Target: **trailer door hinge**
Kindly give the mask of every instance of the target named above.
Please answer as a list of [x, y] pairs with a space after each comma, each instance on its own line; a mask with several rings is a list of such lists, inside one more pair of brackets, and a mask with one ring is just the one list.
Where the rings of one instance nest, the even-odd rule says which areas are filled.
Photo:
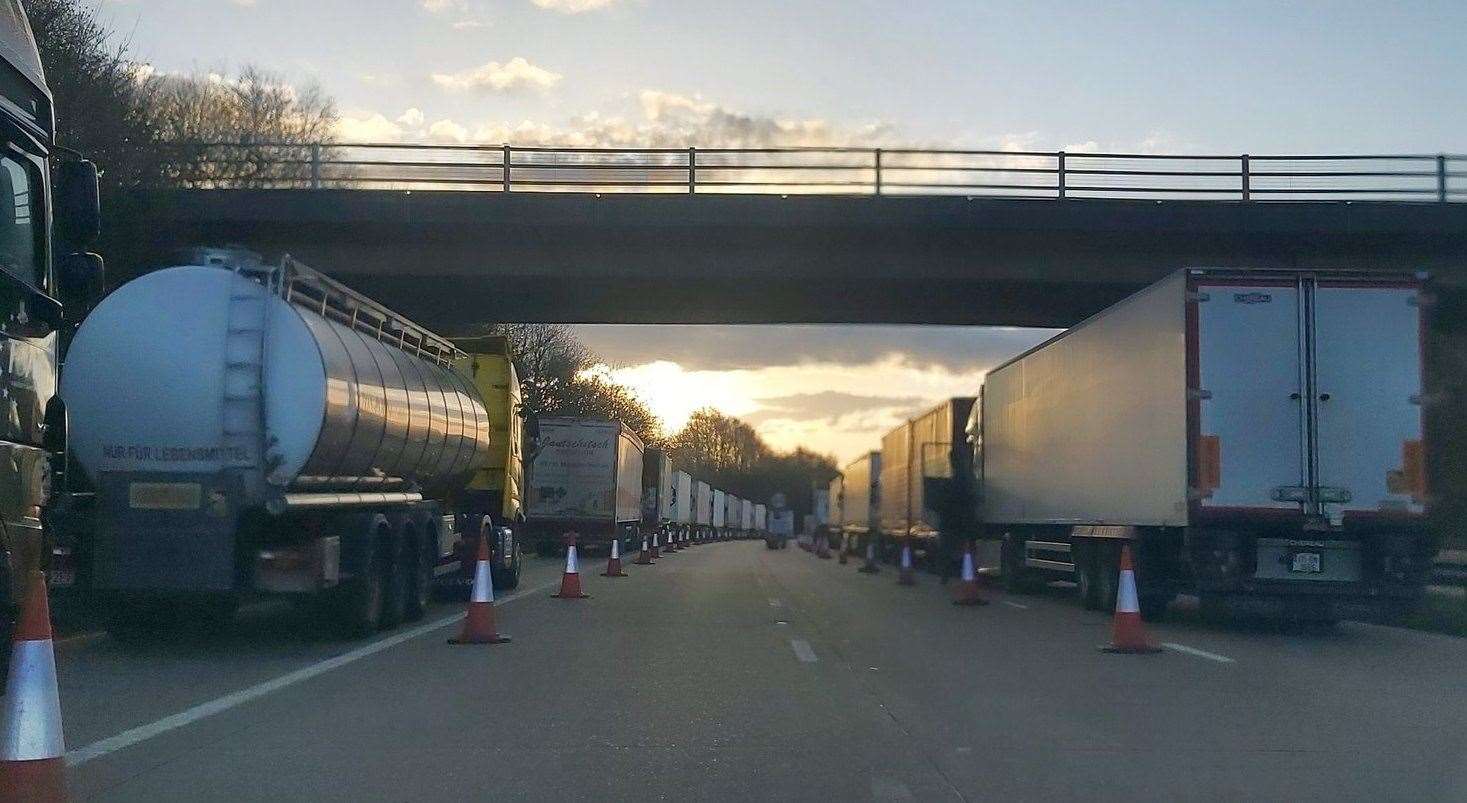
[[1209, 400], [1213, 398], [1213, 394], [1209, 390], [1198, 388], [1189, 388], [1187, 392], [1189, 399], [1196, 400]]
[[1210, 300], [1210, 296], [1208, 293], [1197, 291], [1199, 292], [1189, 292], [1185, 295], [1188, 302], [1201, 303], [1206, 302]]

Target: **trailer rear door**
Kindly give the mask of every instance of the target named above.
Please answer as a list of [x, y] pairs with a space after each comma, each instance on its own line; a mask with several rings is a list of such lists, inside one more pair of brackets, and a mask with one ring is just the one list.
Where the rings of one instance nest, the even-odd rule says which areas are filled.
[[1201, 278], [1195, 284], [1196, 355], [1195, 360], [1198, 429], [1193, 445], [1199, 505], [1205, 509], [1302, 509], [1300, 502], [1276, 499], [1275, 489], [1305, 486], [1307, 479], [1301, 293], [1294, 281]]
[[1324, 513], [1336, 519], [1348, 512], [1423, 513], [1424, 471], [1422, 448], [1423, 428], [1419, 396], [1422, 387], [1421, 312], [1416, 303], [1417, 288], [1410, 284], [1379, 285], [1321, 280], [1313, 295], [1317, 470]]

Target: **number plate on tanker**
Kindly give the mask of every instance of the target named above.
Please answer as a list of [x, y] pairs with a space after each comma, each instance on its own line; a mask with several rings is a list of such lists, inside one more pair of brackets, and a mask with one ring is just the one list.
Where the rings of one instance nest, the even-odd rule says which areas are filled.
[[137, 509], [170, 510], [197, 510], [201, 504], [201, 486], [197, 483], [131, 483], [129, 489], [129, 499], [130, 507]]
[[1318, 573], [1322, 571], [1320, 553], [1301, 552], [1293, 555], [1291, 571], [1305, 573]]

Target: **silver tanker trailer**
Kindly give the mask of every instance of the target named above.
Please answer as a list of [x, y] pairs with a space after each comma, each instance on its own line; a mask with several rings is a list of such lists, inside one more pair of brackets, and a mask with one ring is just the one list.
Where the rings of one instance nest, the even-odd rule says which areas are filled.
[[92, 312], [75, 335], [63, 373], [62, 392], [70, 414], [72, 450], [95, 494], [71, 525], [89, 587], [106, 595], [114, 629], [136, 628], [161, 611], [183, 608], [200, 615], [227, 616], [241, 599], [258, 594], [320, 595], [345, 631], [359, 635], [422, 617], [436, 574], [456, 572], [475, 551], [482, 533], [517, 571], [518, 547], [509, 531], [490, 519], [500, 509], [469, 486], [488, 461], [491, 422], [471, 374], [477, 364], [444, 339], [288, 257], [273, 267], [242, 251], [200, 249], [188, 265], [151, 272], [117, 289]]

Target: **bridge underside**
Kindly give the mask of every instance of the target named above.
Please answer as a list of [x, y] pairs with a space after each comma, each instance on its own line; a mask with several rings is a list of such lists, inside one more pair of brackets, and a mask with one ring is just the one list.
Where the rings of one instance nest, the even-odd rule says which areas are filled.
[[113, 239], [133, 247], [111, 256], [122, 277], [165, 262], [168, 250], [195, 244], [239, 243], [273, 256], [287, 251], [433, 328], [459, 332], [492, 321], [644, 323], [922, 323], [1066, 326], [1180, 267], [1200, 265], [1428, 270], [1449, 284], [1467, 285], [1467, 204], [1159, 202], [922, 197], [597, 195], [334, 190], [192, 190], [144, 194], [126, 203]]

